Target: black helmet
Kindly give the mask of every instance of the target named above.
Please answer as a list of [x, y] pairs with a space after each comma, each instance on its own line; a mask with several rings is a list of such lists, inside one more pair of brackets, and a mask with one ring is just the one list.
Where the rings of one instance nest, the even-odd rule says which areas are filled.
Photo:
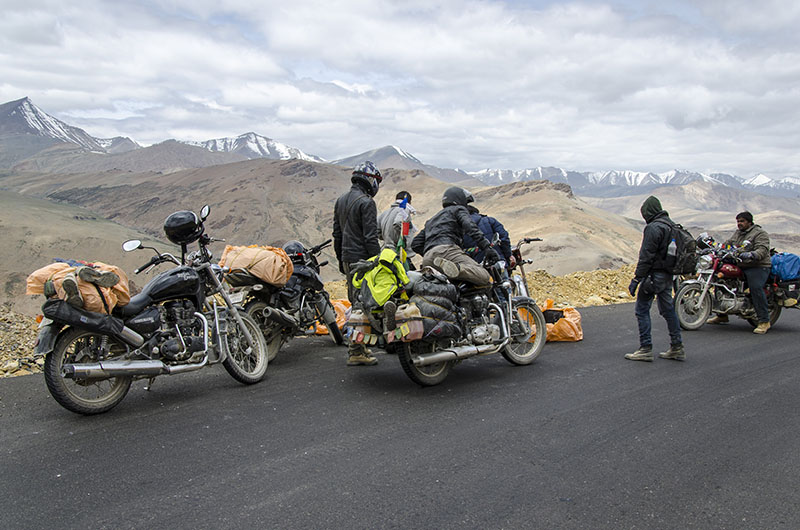
[[351, 179], [351, 182], [359, 184], [374, 197], [378, 193], [379, 186], [382, 181], [382, 175], [376, 166], [370, 161], [365, 161], [354, 168]]
[[287, 254], [293, 262], [302, 262], [302, 257], [306, 250], [303, 244], [296, 240], [291, 240], [287, 242], [281, 247]]
[[190, 243], [199, 239], [203, 232], [203, 224], [197, 215], [191, 211], [185, 210], [176, 212], [168, 216], [164, 223], [164, 231], [168, 239], [173, 243], [182, 245]]
[[466, 207], [468, 203], [475, 202], [472, 194], [463, 188], [454, 186], [447, 189], [444, 193], [442, 199], [443, 208], [450, 205], [458, 205]]

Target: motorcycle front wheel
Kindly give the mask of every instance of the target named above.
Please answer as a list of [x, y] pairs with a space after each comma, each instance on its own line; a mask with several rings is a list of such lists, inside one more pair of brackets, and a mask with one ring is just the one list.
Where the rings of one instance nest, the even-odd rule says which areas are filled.
[[512, 305], [513, 311], [510, 324], [511, 332], [510, 342], [502, 350], [503, 357], [514, 365], [528, 365], [535, 361], [541, 353], [546, 341], [546, 322], [542, 311], [533, 300], [527, 299], [525, 300], [513, 300]]
[[421, 354], [433, 353], [441, 349], [436, 343], [432, 343], [421, 341], [415, 341], [413, 342], [401, 343], [397, 352], [403, 370], [410, 379], [421, 386], [434, 386], [445, 380], [454, 362], [455, 361], [445, 361], [424, 366], [416, 366], [413, 361], [414, 357]]
[[683, 284], [678, 290], [675, 296], [675, 308], [680, 326], [686, 330], [695, 330], [700, 328], [707, 320], [711, 312], [711, 300], [708, 294], [701, 299], [701, 295], [703, 290], [702, 286], [698, 284]]
[[262, 380], [265, 376], [268, 364], [267, 353], [267, 346], [258, 325], [248, 314], [241, 312], [239, 314], [253, 339], [254, 348], [248, 353], [249, 345], [244, 332], [233, 316], [229, 316], [228, 323], [228, 331], [226, 335], [228, 354], [223, 362], [223, 366], [232, 377], [243, 384], [253, 384]]
[[344, 344], [344, 338], [341, 330], [336, 321], [336, 312], [332, 304], [326, 300], [325, 303], [326, 307], [321, 319], [328, 330], [328, 332], [335, 344], [340, 345]]
[[71, 328], [59, 337], [53, 350], [45, 357], [44, 376], [48, 390], [57, 402], [66, 409], [79, 414], [90, 415], [106, 412], [117, 405], [128, 393], [132, 380], [131, 376], [121, 376], [103, 379], [88, 379], [80, 380], [68, 379], [62, 376], [62, 369], [65, 364], [88, 363], [95, 363], [101, 360], [110, 360], [127, 353], [127, 347], [102, 334], [76, 328]]
[[264, 315], [264, 311], [268, 306], [265, 302], [257, 300], [248, 303], [245, 307], [245, 311], [257, 324], [261, 330], [267, 349], [267, 359], [269, 363], [274, 360], [283, 344], [284, 339], [283, 334], [283, 330], [280, 324], [268, 319]]

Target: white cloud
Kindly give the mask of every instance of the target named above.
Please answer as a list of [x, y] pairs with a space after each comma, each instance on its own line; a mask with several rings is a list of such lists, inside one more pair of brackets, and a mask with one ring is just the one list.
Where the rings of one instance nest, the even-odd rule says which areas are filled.
[[622, 0], [570, 2], [522, 2], [445, 0], [440, 2], [374, 0], [265, 2], [186, 0], [136, 3], [93, 0], [78, 3], [34, 0], [5, 7], [0, 27], [0, 102], [29, 96], [45, 110], [98, 136], [129, 135], [146, 144], [187, 133], [197, 140], [254, 131], [332, 160], [386, 144], [396, 144], [429, 164], [469, 169], [553, 165], [579, 170], [627, 169], [661, 171], [676, 167], [737, 173], [800, 174], [800, 155], [796, 154], [800, 108], [800, 60], [794, 28], [800, 20], [800, 7], [776, 0], [759, 2], [710, 0], [663, 3]]

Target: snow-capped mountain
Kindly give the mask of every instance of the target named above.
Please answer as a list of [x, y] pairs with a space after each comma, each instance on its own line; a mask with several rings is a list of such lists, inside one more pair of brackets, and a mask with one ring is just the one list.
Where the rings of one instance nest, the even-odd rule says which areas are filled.
[[353, 167], [367, 160], [372, 161], [381, 171], [388, 168], [424, 171], [429, 175], [446, 182], [457, 183], [468, 186], [480, 185], [482, 183], [459, 169], [446, 169], [423, 163], [417, 157], [394, 145], [388, 145], [348, 157], [332, 161], [332, 164], [348, 167]]
[[298, 148], [292, 147], [252, 132], [248, 132], [237, 137], [220, 138], [199, 142], [186, 141], [181, 143], [204, 148], [213, 152], [237, 153], [245, 156], [250, 159], [261, 158], [286, 160], [287, 159], [298, 159], [316, 162], [325, 162], [322, 158], [307, 154]]
[[0, 135], [4, 136], [23, 135], [32, 135], [75, 144], [93, 152], [106, 153], [127, 151], [141, 147], [129, 138], [119, 137], [108, 139], [95, 138], [82, 129], [67, 124], [47, 114], [34, 104], [28, 97], [13, 101], [0, 105]]

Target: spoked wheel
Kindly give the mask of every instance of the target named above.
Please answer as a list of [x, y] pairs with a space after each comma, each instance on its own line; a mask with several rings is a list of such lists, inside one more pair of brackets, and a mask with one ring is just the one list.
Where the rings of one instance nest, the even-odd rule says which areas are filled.
[[268, 363], [267, 354], [267, 346], [256, 322], [247, 313], [239, 313], [254, 342], [254, 348], [251, 349], [245, 335], [232, 314], [228, 316], [228, 332], [226, 336], [228, 353], [223, 365], [230, 375], [239, 382], [246, 384], [253, 384], [262, 380], [265, 375]]
[[511, 337], [509, 342], [502, 351], [502, 355], [511, 363], [517, 365], [529, 365], [541, 354], [546, 341], [546, 323], [542, 311], [534, 301], [529, 299], [512, 301], [511, 330]]
[[[336, 311], [332, 304], [325, 298], [322, 302], [323, 311], [321, 319], [328, 330], [330, 336], [336, 345], [340, 345], [344, 344], [344, 338], [341, 330], [336, 321]], [[320, 307], [319, 303], [316, 307]]]
[[423, 366], [416, 366], [412, 359], [420, 354], [433, 353], [442, 349], [438, 344], [421, 341], [413, 341], [415, 342], [402, 343], [397, 352], [402, 367], [407, 376], [416, 383], [422, 386], [432, 386], [441, 383], [448, 375], [454, 361], [445, 361]]
[[78, 380], [63, 378], [62, 369], [65, 364], [90, 363], [118, 358], [127, 353], [127, 347], [107, 336], [86, 330], [73, 328], [69, 330], [58, 339], [53, 350], [46, 356], [44, 370], [45, 382], [51, 394], [60, 405], [73, 412], [86, 415], [98, 414], [109, 410], [118, 404], [125, 396], [129, 390], [132, 380], [131, 376], [123, 376], [101, 379], [84, 379]]
[[[778, 305], [774, 297], [768, 297], [769, 322], [771, 327], [774, 326], [780, 316], [782, 311], [782, 306]], [[751, 318], [747, 319], [748, 323], [754, 328], [758, 326], [759, 322], [757, 318]]]
[[256, 323], [260, 329], [267, 347], [267, 360], [270, 362], [275, 359], [284, 342], [284, 336], [282, 327], [277, 323], [264, 317], [264, 311], [268, 306], [265, 302], [256, 300], [248, 303], [245, 307], [245, 311]]
[[675, 307], [678, 319], [681, 327], [686, 330], [695, 330], [700, 328], [708, 319], [711, 311], [711, 300], [708, 294], [701, 299], [702, 290], [702, 286], [697, 284], [683, 284], [679, 289], [675, 297]]

